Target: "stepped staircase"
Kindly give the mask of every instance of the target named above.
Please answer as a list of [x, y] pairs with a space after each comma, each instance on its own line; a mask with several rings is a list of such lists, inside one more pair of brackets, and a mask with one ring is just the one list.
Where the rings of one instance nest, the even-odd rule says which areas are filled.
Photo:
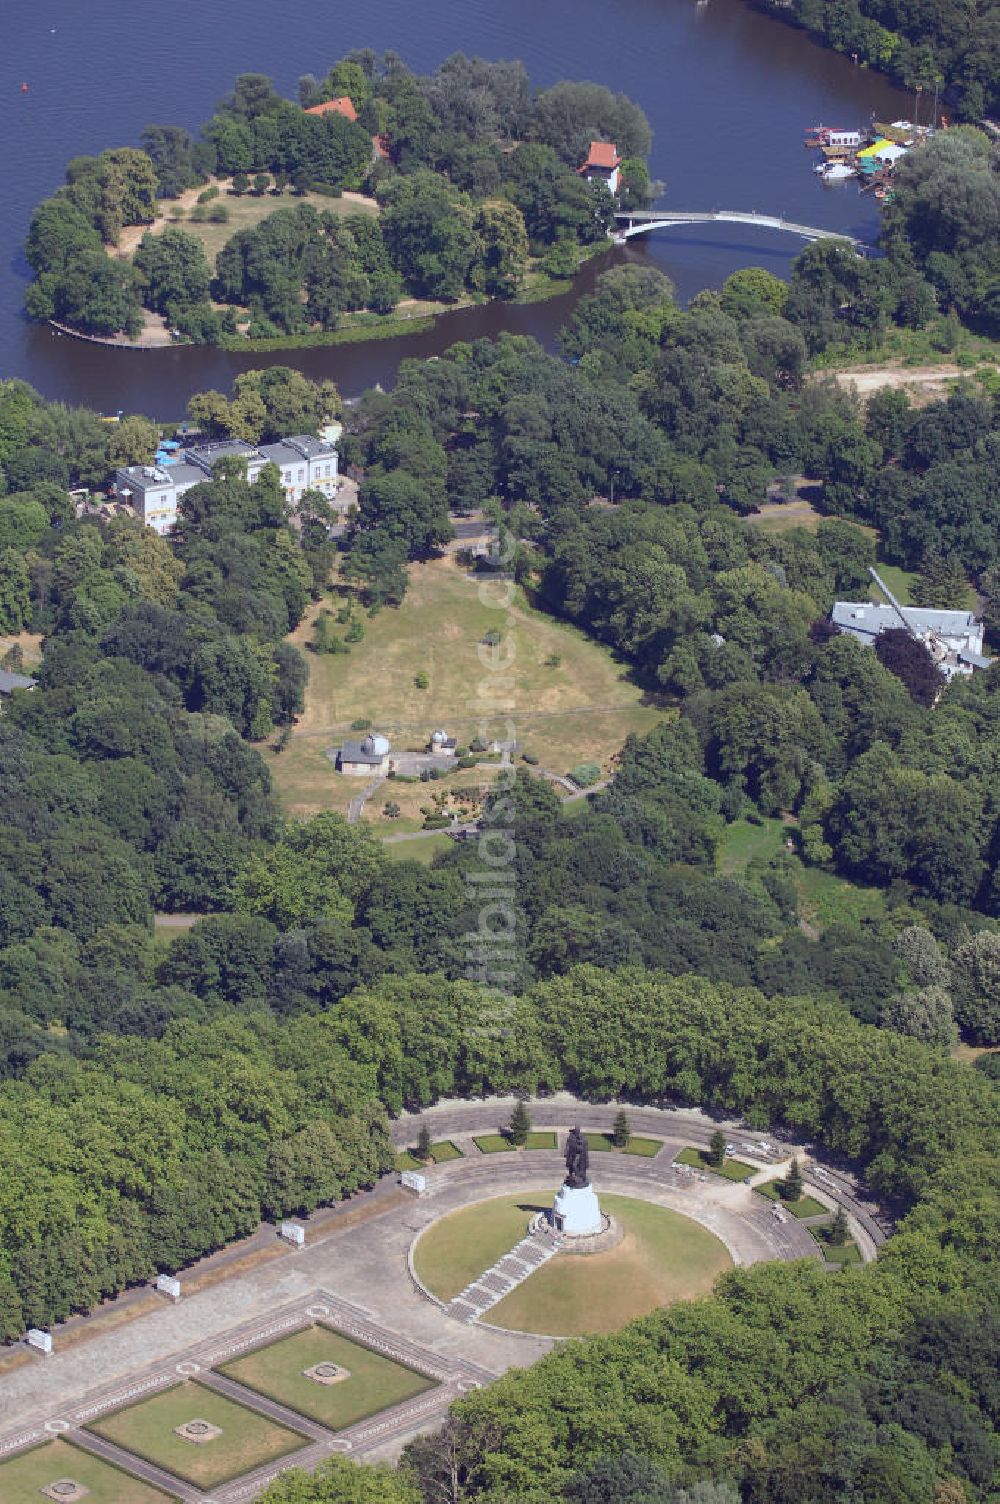
[[561, 1246], [561, 1237], [544, 1224], [535, 1232], [523, 1238], [506, 1254], [448, 1303], [445, 1311], [455, 1319], [468, 1323], [476, 1321], [558, 1252]]

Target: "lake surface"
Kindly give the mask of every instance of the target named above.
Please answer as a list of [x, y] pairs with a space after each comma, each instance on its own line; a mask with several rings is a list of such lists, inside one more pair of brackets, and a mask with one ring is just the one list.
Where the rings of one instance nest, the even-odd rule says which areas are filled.
[[669, 275], [685, 300], [749, 263], [784, 275], [802, 243], [782, 234], [730, 225], [692, 226], [654, 234], [591, 264], [570, 295], [544, 304], [459, 310], [423, 336], [261, 356], [188, 348], [133, 352], [90, 346], [27, 323], [20, 312], [28, 271], [20, 249], [34, 205], [58, 186], [71, 156], [136, 142], [148, 123], [178, 123], [193, 129], [208, 117], [240, 71], [268, 72], [280, 92], [294, 97], [299, 74], [318, 74], [353, 46], [396, 50], [416, 72], [431, 71], [450, 51], [523, 60], [536, 87], [566, 78], [595, 80], [631, 96], [644, 108], [654, 131], [651, 174], [666, 183], [666, 208], [760, 210], [871, 241], [878, 231], [878, 207], [852, 183], [834, 188], [818, 183], [802, 145], [803, 129], [819, 121], [845, 127], [908, 114], [910, 101], [885, 80], [809, 43], [804, 34], [732, 0], [546, 0], [421, 0], [367, 0], [363, 6], [300, 0], [176, 0], [167, 7], [117, 0], [6, 0], [0, 65], [0, 137], [6, 146], [0, 184], [0, 375], [22, 377], [48, 396], [112, 411], [121, 407], [175, 419], [194, 390], [229, 387], [235, 374], [249, 367], [282, 362], [337, 381], [347, 396], [392, 379], [402, 357], [434, 355], [454, 341], [510, 330], [533, 334], [549, 347], [575, 301], [605, 266], [623, 259], [651, 262]]

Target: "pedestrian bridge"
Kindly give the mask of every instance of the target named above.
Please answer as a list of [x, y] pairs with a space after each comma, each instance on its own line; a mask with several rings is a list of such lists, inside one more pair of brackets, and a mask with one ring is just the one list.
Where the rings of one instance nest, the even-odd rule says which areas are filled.
[[637, 211], [619, 211], [615, 216], [618, 227], [614, 237], [619, 243], [654, 230], [667, 229], [690, 224], [715, 223], [734, 223], [789, 233], [807, 241], [813, 241], [824, 238], [836, 238], [848, 241], [860, 255], [876, 255], [876, 249], [851, 236], [833, 231], [788, 221], [780, 217], [751, 211], [720, 210], [706, 211]]

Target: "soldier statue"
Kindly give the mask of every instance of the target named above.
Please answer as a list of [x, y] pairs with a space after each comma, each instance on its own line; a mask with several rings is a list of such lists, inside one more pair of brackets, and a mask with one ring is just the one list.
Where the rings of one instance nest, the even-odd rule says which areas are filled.
[[574, 1126], [568, 1135], [565, 1153], [567, 1172], [565, 1184], [570, 1187], [578, 1189], [589, 1185], [588, 1167], [589, 1163], [589, 1151], [587, 1142], [579, 1126]]

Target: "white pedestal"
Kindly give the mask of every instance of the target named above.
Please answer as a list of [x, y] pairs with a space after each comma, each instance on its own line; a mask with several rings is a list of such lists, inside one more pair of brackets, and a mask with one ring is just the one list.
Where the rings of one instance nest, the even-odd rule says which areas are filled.
[[604, 1224], [597, 1197], [592, 1185], [576, 1188], [564, 1184], [557, 1193], [553, 1204], [552, 1219], [555, 1230], [566, 1236], [591, 1236], [601, 1231]]

